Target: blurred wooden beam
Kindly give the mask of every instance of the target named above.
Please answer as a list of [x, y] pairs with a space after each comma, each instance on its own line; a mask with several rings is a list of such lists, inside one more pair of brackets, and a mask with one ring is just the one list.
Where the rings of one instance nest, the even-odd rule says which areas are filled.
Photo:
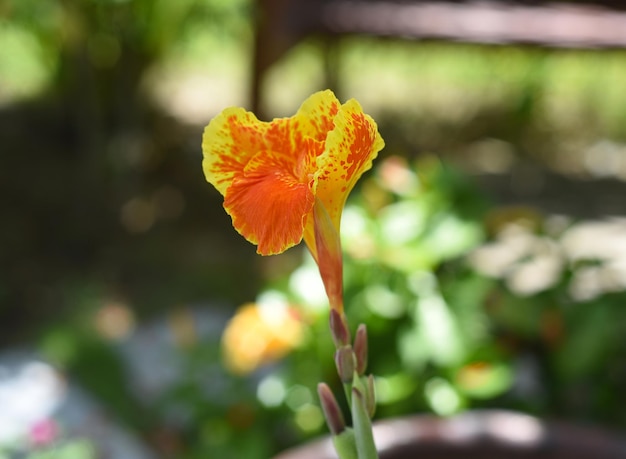
[[[457, 2], [432, 1], [395, 3], [383, 1], [364, 1], [346, 0], [327, 2], [320, 13], [319, 21], [311, 31], [338, 34], [352, 33], [420, 39], [440, 39], [482, 43], [524, 43], [558, 47], [586, 48], [599, 47], [626, 47], [626, 12], [591, 3], [557, 3], [477, 1]], [[626, 2], [620, 4], [624, 9]]]
[[443, 40], [490, 44], [525, 44], [552, 47], [577, 48], [626, 48], [626, 2], [615, 0], [576, 1], [504, 0], [481, 1], [477, 0], [427, 0], [258, 0], [259, 11], [253, 80], [252, 103], [254, 110], [261, 111], [261, 86], [264, 73], [287, 50], [308, 35], [322, 35], [330, 38], [353, 34], [421, 40]]

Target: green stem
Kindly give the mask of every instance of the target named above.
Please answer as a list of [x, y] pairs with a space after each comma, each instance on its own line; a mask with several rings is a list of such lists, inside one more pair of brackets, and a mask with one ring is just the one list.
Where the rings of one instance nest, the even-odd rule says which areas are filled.
[[372, 426], [366, 405], [363, 393], [354, 387], [352, 390], [352, 404], [351, 408], [357, 453], [359, 459], [378, 459], [378, 455], [374, 440]]

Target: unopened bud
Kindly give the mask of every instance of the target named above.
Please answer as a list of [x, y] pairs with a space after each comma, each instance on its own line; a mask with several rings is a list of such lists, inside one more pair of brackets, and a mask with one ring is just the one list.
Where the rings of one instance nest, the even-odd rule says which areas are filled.
[[366, 408], [370, 417], [373, 418], [376, 410], [376, 402], [375, 383], [373, 375], [369, 374], [367, 378], [366, 391], [366, 399], [365, 397], [366, 404]]
[[330, 431], [333, 436], [336, 436], [342, 433], [346, 428], [344, 418], [340, 408], [332, 392], [326, 383], [318, 383], [318, 393], [326, 421]]
[[330, 312], [329, 322], [330, 324], [331, 335], [337, 349], [343, 346], [350, 345], [350, 332], [347, 326], [346, 320], [344, 314], [340, 313], [336, 309], [331, 309]]
[[355, 358], [354, 352], [350, 346], [343, 346], [335, 351], [335, 361], [337, 369], [338, 374], [342, 382], [348, 384], [352, 382], [354, 375], [356, 363]]
[[360, 376], [364, 375], [367, 366], [368, 360], [368, 343], [367, 330], [365, 324], [360, 324], [357, 330], [354, 343], [354, 352], [356, 359], [356, 370], [358, 375]]

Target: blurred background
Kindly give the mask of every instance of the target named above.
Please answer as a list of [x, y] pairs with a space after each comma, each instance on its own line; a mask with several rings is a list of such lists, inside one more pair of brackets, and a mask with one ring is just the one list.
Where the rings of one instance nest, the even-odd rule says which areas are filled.
[[229, 105], [251, 107], [264, 119], [291, 115], [310, 93], [330, 86], [343, 101], [354, 96], [377, 121], [387, 147], [351, 197], [343, 217], [347, 313], [351, 324], [366, 322], [371, 334], [371, 363], [380, 402], [377, 418], [428, 412], [446, 416], [476, 408], [503, 408], [615, 430], [626, 428], [626, 415], [621, 404], [626, 386], [626, 199], [626, 66], [624, 13], [611, 8], [611, 2], [542, 6], [541, 2], [500, 3], [246, 0], [3, 0], [0, 11], [0, 459], [262, 458], [326, 432], [314, 391], [321, 379], [337, 388], [325, 301], [315, 266], [301, 247], [275, 257], [263, 258], [233, 230], [219, 194], [205, 182], [201, 168], [201, 135], [211, 118]]

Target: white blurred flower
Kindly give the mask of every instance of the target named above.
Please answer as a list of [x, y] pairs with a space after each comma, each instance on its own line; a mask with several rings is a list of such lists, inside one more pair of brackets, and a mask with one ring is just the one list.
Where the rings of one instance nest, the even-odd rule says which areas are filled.
[[14, 442], [26, 437], [35, 425], [51, 416], [64, 399], [66, 394], [66, 387], [63, 380], [52, 366], [36, 360], [29, 360], [16, 367], [0, 366], [0, 419], [0, 444], [4, 444]]

